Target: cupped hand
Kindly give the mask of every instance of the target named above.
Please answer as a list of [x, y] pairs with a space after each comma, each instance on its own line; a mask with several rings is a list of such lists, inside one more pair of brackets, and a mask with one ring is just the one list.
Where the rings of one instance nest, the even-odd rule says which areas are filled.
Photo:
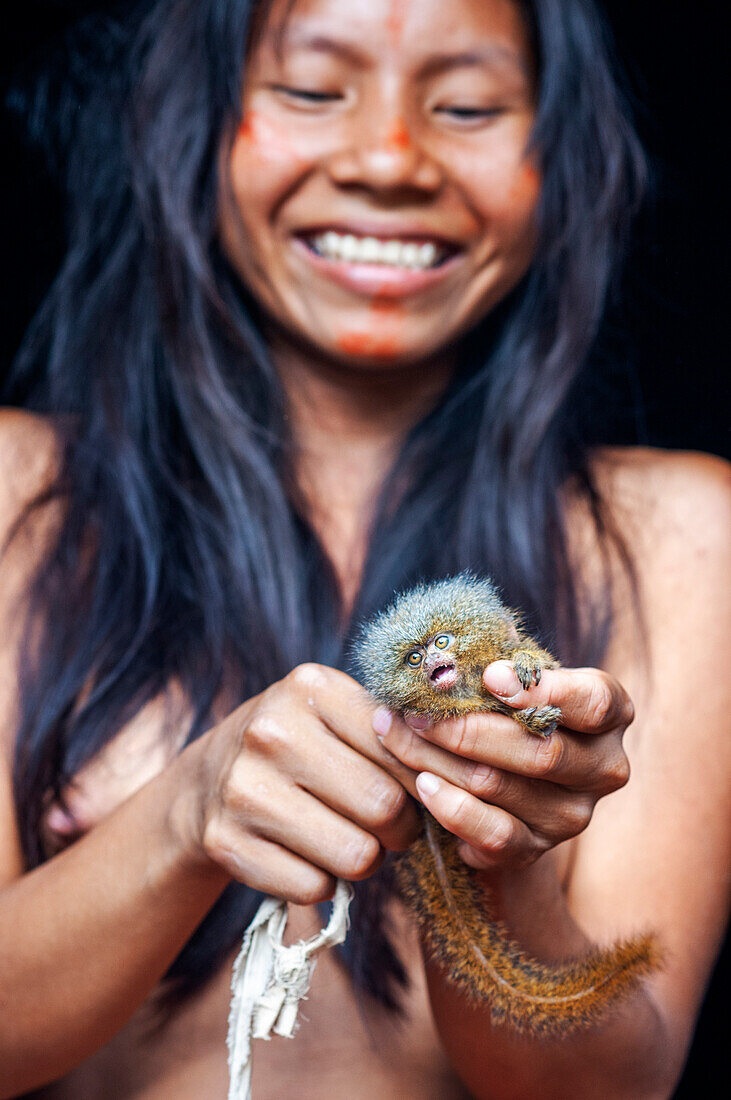
[[195, 762], [193, 843], [199, 853], [236, 879], [262, 891], [302, 904], [310, 904], [332, 896], [336, 876], [357, 881], [375, 872], [386, 849], [404, 850], [419, 832], [419, 815], [403, 784], [405, 776], [413, 788], [413, 776], [381, 747], [372, 727], [375, 705], [356, 682], [342, 672], [310, 663], [300, 667], [256, 697], [241, 706], [186, 751]]
[[600, 670], [587, 668], [544, 670], [539, 684], [524, 690], [507, 660], [491, 664], [484, 673], [484, 684], [496, 698], [516, 709], [553, 704], [562, 710], [562, 725], [546, 740], [529, 733], [511, 718], [492, 712], [478, 712], [432, 724], [418, 716], [407, 716], [405, 720], [380, 707], [373, 721], [384, 746], [400, 762], [416, 773], [413, 790], [429, 812], [449, 831], [460, 838], [460, 851], [466, 863], [481, 870], [526, 865], [554, 846], [580, 833], [589, 823], [598, 799], [626, 785], [630, 769], [622, 744], [624, 732], [635, 716], [631, 700], [617, 680]]

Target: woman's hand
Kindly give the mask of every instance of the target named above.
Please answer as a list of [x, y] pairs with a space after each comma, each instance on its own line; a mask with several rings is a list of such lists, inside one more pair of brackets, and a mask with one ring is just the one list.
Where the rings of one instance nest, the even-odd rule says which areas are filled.
[[308, 663], [239, 708], [186, 751], [195, 758], [197, 772], [194, 837], [195, 849], [235, 878], [255, 888], [304, 905], [331, 897], [336, 876], [356, 880], [372, 875], [382, 861], [383, 849], [402, 850], [409, 846], [420, 830], [417, 810], [397, 776], [414, 778], [381, 748], [372, 728], [375, 705], [356, 682], [341, 672]]
[[493, 695], [515, 709], [550, 704], [561, 708], [564, 723], [546, 740], [526, 732], [518, 723], [503, 715], [481, 712], [429, 725], [429, 720], [411, 715], [404, 721], [380, 707], [375, 716], [375, 727], [384, 746], [398, 760], [416, 773], [415, 792], [429, 812], [448, 830], [461, 839], [460, 852], [467, 863], [475, 868], [495, 870], [529, 864], [549, 849], [586, 829], [598, 800], [627, 783], [630, 768], [622, 746], [623, 733], [634, 718], [634, 709], [626, 692], [614, 678], [597, 669], [543, 670], [540, 684], [524, 691], [507, 660], [490, 664], [484, 675], [484, 684]]

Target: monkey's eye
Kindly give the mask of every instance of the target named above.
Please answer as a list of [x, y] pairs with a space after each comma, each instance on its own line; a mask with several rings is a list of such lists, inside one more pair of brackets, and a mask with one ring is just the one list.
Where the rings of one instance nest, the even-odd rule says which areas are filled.
[[406, 661], [409, 666], [413, 668], [417, 668], [422, 664], [423, 658], [421, 651], [417, 650], [413, 650], [406, 656]]
[[452, 639], [451, 635], [447, 634], [441, 634], [434, 639], [434, 643], [435, 647], [441, 650], [447, 649], [451, 643]]

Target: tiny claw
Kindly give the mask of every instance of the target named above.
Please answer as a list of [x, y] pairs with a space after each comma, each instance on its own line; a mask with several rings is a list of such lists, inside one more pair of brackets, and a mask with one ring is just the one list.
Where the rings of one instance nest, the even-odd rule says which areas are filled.
[[540, 667], [537, 667], [534, 672], [535, 684], [539, 685], [542, 675], [542, 671]]
[[529, 719], [533, 717], [536, 713], [537, 707], [533, 706], [535, 707], [527, 708], [521, 712], [524, 718]]

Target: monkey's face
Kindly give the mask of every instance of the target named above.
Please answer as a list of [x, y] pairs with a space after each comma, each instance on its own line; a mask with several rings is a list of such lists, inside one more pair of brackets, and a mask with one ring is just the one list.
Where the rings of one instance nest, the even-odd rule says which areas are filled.
[[409, 650], [403, 662], [413, 675], [422, 678], [424, 690], [431, 690], [441, 694], [448, 692], [456, 686], [461, 676], [458, 666], [454, 634], [447, 632], [443, 632]]
[[355, 647], [354, 658], [361, 681], [371, 693], [394, 710], [426, 713], [443, 712], [449, 699], [470, 697], [480, 692], [482, 674], [491, 657], [485, 642], [504, 629], [508, 614], [489, 581], [465, 573], [427, 585], [422, 584], [398, 596], [390, 607], [365, 625]]

